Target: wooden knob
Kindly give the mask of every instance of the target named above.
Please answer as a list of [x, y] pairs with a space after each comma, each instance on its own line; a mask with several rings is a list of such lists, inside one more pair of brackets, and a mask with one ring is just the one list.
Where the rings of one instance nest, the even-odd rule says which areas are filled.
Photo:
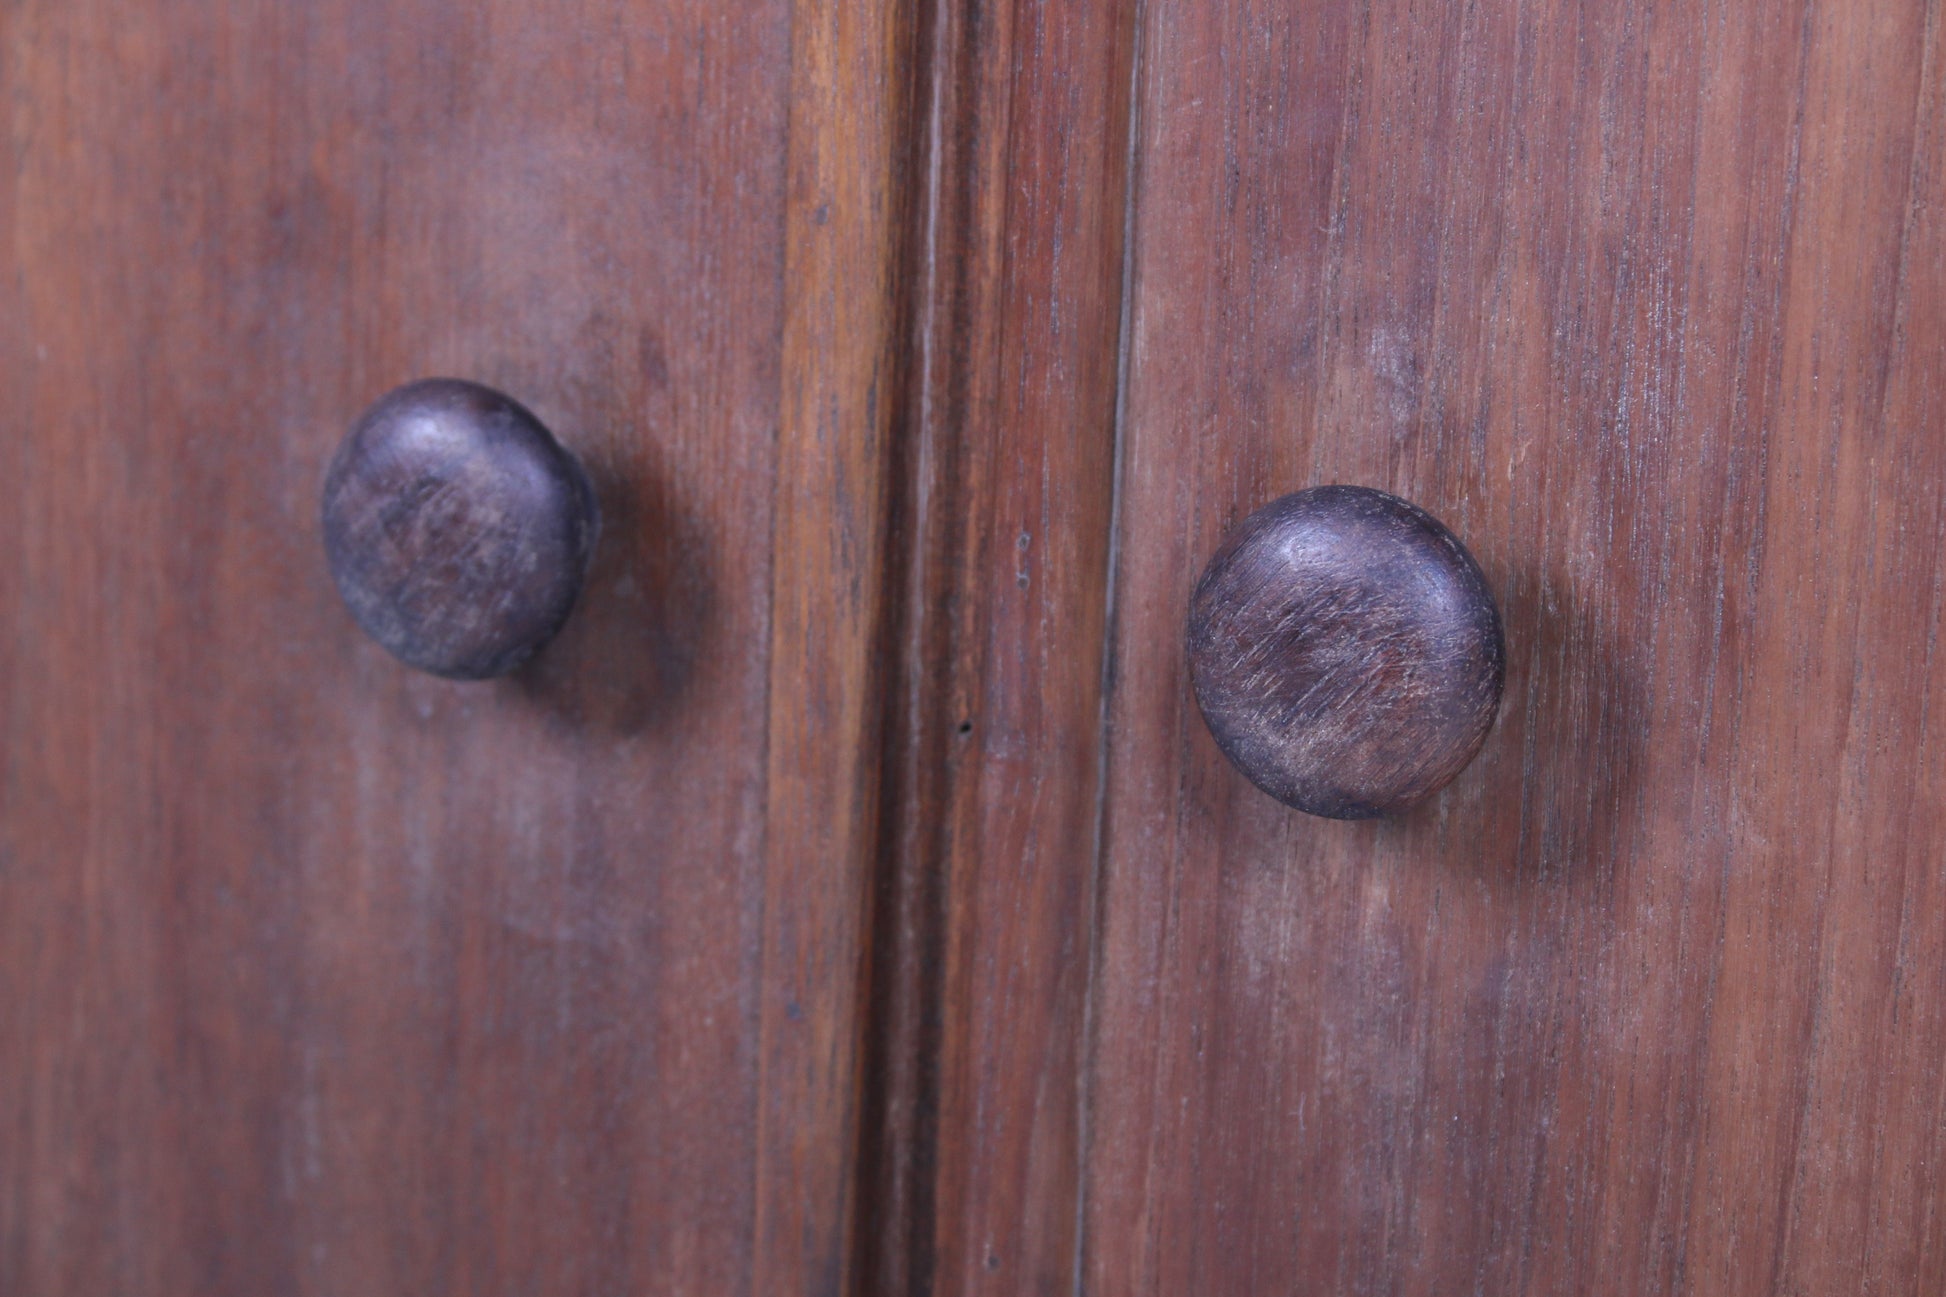
[[510, 673], [558, 632], [580, 592], [598, 529], [598, 510], [589, 481], [578, 461], [522, 405], [491, 389], [460, 380], [434, 379], [409, 384], [385, 396], [358, 421], [337, 453], [324, 486], [322, 507], [325, 550], [332, 575], [355, 620], [379, 643], [409, 665], [451, 679], [482, 679]]
[[1190, 672], [1200, 709], [1221, 750], [1251, 781], [1280, 801], [1311, 814], [1343, 819], [1368, 818], [1404, 810], [1449, 783], [1477, 753], [1491, 727], [1503, 688], [1505, 651], [1499, 612], [1476, 561], [1446, 527], [1419, 507], [1378, 490], [1326, 485], [1283, 497], [1249, 516], [1227, 539], [1206, 568], [1192, 598], [1187, 634]]

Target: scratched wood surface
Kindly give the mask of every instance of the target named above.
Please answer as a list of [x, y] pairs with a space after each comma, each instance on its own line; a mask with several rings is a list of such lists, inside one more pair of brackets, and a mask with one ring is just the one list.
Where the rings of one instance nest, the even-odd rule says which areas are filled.
[[[0, 1291], [8, 1294], [837, 1293], [850, 1281], [865, 886], [875, 811], [871, 641], [882, 618], [884, 398], [896, 230], [894, 152], [905, 20], [891, 3], [356, 0], [102, 3], [26, 2], [0, 7]], [[432, 373], [476, 378], [526, 402], [591, 468], [607, 524], [587, 591], [561, 639], [510, 681], [460, 686], [409, 673], [358, 632], [329, 584], [316, 526], [327, 457], [356, 413], [394, 384]]]
[[[1946, 14], [1932, 2], [1279, 4], [1150, 0], [1140, 29], [1130, 325], [1101, 911], [1088, 1094], [1084, 1287], [1095, 1293], [1938, 1293], [1946, 1283], [1946, 779], [1936, 724], [1946, 685], [1939, 649], [1946, 539]], [[1278, 493], [1332, 480], [1387, 488], [1440, 515], [1478, 556], [1505, 612], [1510, 667], [1501, 719], [1477, 763], [1431, 805], [1395, 823], [1335, 824], [1282, 809], [1226, 765], [1194, 713], [1177, 632], [1198, 570], [1229, 525]]]
[[[150, 4], [20, 3], [0, 20], [0, 1293], [586, 1293], [1933, 1292], [1946, 1285], [1942, 792], [1931, 722], [1946, 529], [1946, 58], [1939, 1], [1731, 5], [1099, 3], [687, 3]], [[1393, 824], [1326, 824], [1277, 807], [1224, 764], [1194, 713], [1180, 641], [1193, 580], [1226, 528], [1276, 494], [1326, 480], [1379, 485], [1431, 508], [1479, 556], [1508, 620], [1508, 695], [1480, 761], [1429, 807]], [[316, 487], [345, 423], [388, 386], [432, 372], [491, 382], [532, 406], [593, 469], [608, 526], [583, 604], [558, 642], [509, 682], [460, 687], [411, 675], [358, 635], [331, 591], [316, 541]]]

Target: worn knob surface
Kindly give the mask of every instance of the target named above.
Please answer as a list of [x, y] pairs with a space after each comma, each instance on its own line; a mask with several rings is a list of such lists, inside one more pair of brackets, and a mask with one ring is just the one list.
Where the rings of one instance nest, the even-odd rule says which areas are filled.
[[511, 672], [558, 632], [580, 592], [599, 525], [594, 493], [580, 464], [531, 413], [509, 397], [475, 383], [435, 378], [407, 385], [385, 396], [359, 420], [335, 456], [322, 494], [323, 535], [330, 572], [355, 619], [374, 639], [409, 665], [452, 679], [482, 679]]
[[1214, 555], [1192, 597], [1188, 628], [1189, 663], [1197, 702], [1220, 748], [1259, 788], [1300, 811], [1341, 819], [1368, 818], [1403, 810], [1446, 785], [1477, 753], [1491, 726], [1502, 692], [1505, 653], [1499, 613], [1476, 561], [1436, 518], [1404, 500], [1370, 488], [1325, 485], [1281, 498], [1245, 519]]

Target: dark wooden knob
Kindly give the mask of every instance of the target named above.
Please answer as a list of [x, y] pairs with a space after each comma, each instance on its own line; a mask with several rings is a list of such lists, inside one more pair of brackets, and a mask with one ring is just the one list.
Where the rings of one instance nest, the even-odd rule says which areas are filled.
[[1499, 612], [1476, 561], [1439, 520], [1404, 500], [1370, 488], [1325, 485], [1281, 498], [1251, 515], [1231, 534], [1210, 562], [1193, 595], [1188, 624], [1188, 663], [1199, 706], [1220, 748], [1258, 787], [1298, 810], [1339, 819], [1369, 818], [1403, 810], [1445, 786], [1475, 756], [1491, 727], [1502, 691], [1505, 653]]
[[322, 507], [325, 550], [333, 579], [356, 621], [379, 643], [409, 665], [452, 679], [482, 679], [510, 673], [558, 632], [580, 592], [598, 529], [598, 511], [589, 481], [578, 461], [522, 405], [491, 389], [460, 380], [434, 379], [409, 384], [385, 396], [358, 421], [337, 453], [324, 486]]

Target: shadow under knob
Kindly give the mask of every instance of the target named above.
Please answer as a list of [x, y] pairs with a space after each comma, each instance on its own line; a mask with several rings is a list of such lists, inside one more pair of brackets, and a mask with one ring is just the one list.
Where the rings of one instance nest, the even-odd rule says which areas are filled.
[[433, 379], [407, 384], [384, 397], [356, 423], [334, 459], [323, 490], [322, 517], [326, 557], [339, 590], [358, 624], [401, 661], [439, 676], [467, 680], [506, 675], [558, 633], [580, 593], [598, 530], [598, 508], [587, 476], [578, 462], [528, 410], [500, 392], [461, 380]]
[[1421, 508], [1376, 489], [1325, 485], [1284, 497], [1255, 512], [1234, 530], [1210, 562], [1193, 595], [1188, 624], [1188, 659], [1197, 702], [1221, 750], [1260, 788], [1293, 808], [1334, 819], [1368, 818], [1404, 810], [1448, 784], [1478, 752], [1493, 722], [1504, 683], [1504, 645], [1499, 612], [1476, 561], [1446, 527]]

